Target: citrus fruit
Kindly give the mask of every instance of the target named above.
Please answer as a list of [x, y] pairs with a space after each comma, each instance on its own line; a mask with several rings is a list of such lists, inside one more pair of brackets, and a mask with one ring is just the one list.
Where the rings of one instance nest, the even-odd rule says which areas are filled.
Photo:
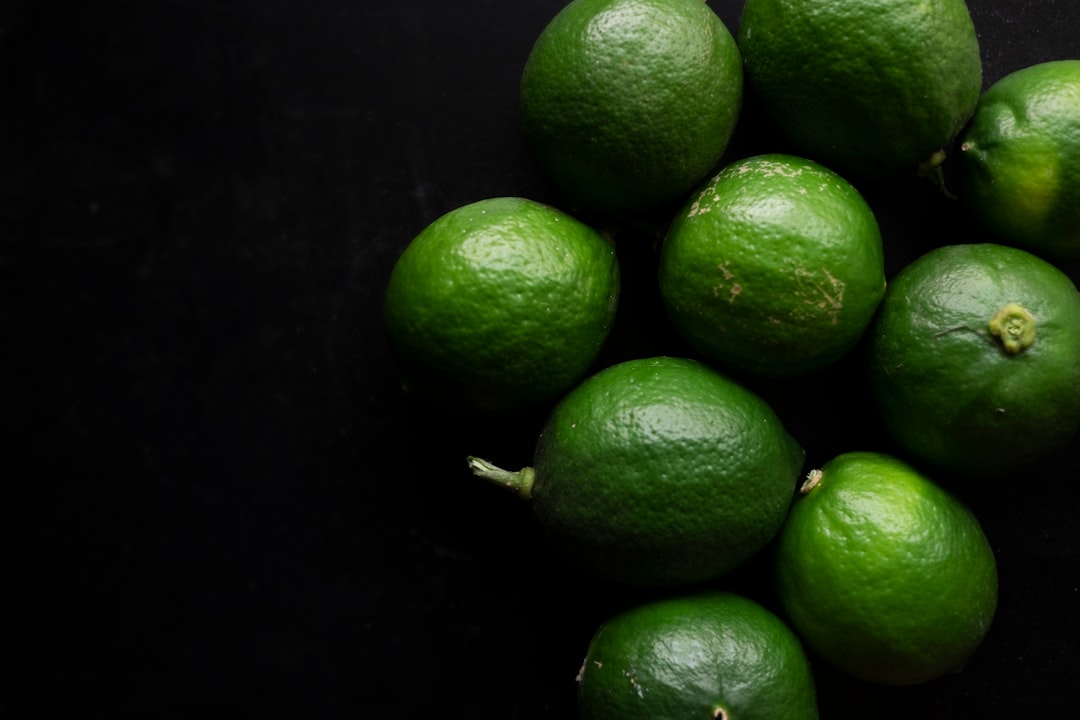
[[969, 126], [960, 137], [961, 153], [957, 155], [958, 194], [966, 209], [992, 232], [998, 241], [1027, 249], [1050, 258], [1080, 259], [1080, 60], [1061, 60], [1032, 65], [1016, 71], [995, 82], [981, 97]]
[[810, 650], [855, 677], [878, 683], [896, 685], [921, 683], [962, 668], [988, 632], [996, 610], [998, 586], [995, 556], [978, 521], [963, 503], [909, 465], [889, 455], [870, 452], [842, 453], [808, 476], [776, 541], [776, 588], [785, 615]]
[[944, 150], [972, 114], [982, 88], [982, 65], [975, 29], [964, 0], [934, 0], [930, 3], [902, 0], [747, 0], [740, 18], [737, 41], [743, 57], [747, 91], [766, 120], [791, 144], [794, 152], [819, 160], [848, 177], [890, 176], [919, 170], [941, 163]]
[[893, 278], [869, 333], [870, 381], [877, 407], [889, 433], [911, 456], [960, 475], [987, 477], [1013, 471], [1044, 458], [1062, 445], [1080, 428], [1080, 295], [1070, 278], [1051, 264], [1021, 249], [990, 243], [941, 246], [915, 259]]
[[713, 591], [662, 599], [629, 608], [602, 623], [592, 637], [578, 677], [578, 707], [581, 720], [625, 720], [629, 718], [727, 720], [817, 720], [816, 689], [810, 665], [799, 638], [780, 618], [753, 600], [739, 594]]
[[881, 234], [872, 210], [856, 189], [840, 176], [816, 162], [788, 155], [768, 154], [737, 160], [713, 176], [672, 221], [662, 247], [659, 264], [659, 285], [666, 312], [677, 331], [704, 357], [745, 371], [768, 375], [797, 375], [824, 367], [848, 352], [864, 333], [886, 288]]
[[735, 568], [769, 542], [779, 528], [794, 493], [804, 454], [767, 403], [754, 393], [698, 361], [670, 356], [625, 360], [588, 377], [555, 405], [540, 434], [532, 466], [517, 472], [503, 471], [482, 459], [469, 458], [474, 473], [515, 490], [530, 501], [536, 518], [556, 546], [581, 567], [607, 579], [643, 586], [687, 584], [717, 577]]
[[541, 32], [529, 54], [520, 83], [520, 101], [524, 133], [539, 166], [575, 208], [612, 213], [634, 213], [659, 207], [683, 197], [717, 164], [734, 131], [742, 100], [742, 67], [735, 41], [722, 21], [702, 0], [575, 0], [564, 7]]
[[584, 376], [605, 342], [614, 321], [619, 295], [619, 267], [613, 246], [589, 226], [559, 210], [524, 198], [501, 197], [481, 200], [450, 211], [427, 226], [408, 245], [393, 267], [385, 298], [385, 328], [406, 389], [418, 396], [482, 413], [504, 413], [551, 402]]

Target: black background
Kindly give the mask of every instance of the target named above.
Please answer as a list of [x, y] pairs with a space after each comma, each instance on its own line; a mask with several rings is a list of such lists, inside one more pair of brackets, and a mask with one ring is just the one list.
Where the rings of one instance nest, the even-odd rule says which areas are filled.
[[[574, 714], [574, 677], [592, 631], [603, 618], [646, 594], [595, 582], [568, 569], [539, 538], [527, 506], [469, 477], [463, 457], [474, 452], [509, 466], [529, 463], [540, 416], [489, 424], [414, 406], [401, 397], [381, 334], [380, 305], [389, 270], [406, 243], [435, 217], [468, 201], [517, 194], [559, 205], [561, 200], [538, 174], [518, 132], [517, 81], [531, 43], [562, 1], [176, 0], [49, 3], [11, 0], [0, 4], [0, 232], [3, 478], [0, 519], [3, 535], [0, 718], [38, 718], [64, 707], [85, 716], [160, 718], [226, 713], [237, 717], [568, 718]], [[1080, 441], [1044, 463], [998, 482], [956, 488], [977, 512], [998, 556], [1002, 592], [995, 626], [964, 672], [917, 687], [891, 690], [854, 682], [818, 666], [823, 718], [1047, 717], [1077, 702], [1080, 590], [1077, 529]], [[805, 379], [759, 387], [807, 449], [809, 466], [848, 449], [891, 450], [861, 397], [856, 360]], [[1080, 56], [1080, 4], [1069, 0], [969, 0], [984, 58], [985, 82], [1037, 61]], [[928, 184], [909, 179], [861, 185], [884, 229], [889, 273], [934, 244], [986, 239]], [[656, 313], [650, 232], [629, 228], [620, 235], [625, 289], [619, 322], [601, 362], [682, 350]], [[749, 106], [729, 156], [780, 148], [756, 124]], [[760, 567], [753, 563], [722, 583], [772, 604]], [[734, 32], [742, 2], [714, 0], [710, 4]]]

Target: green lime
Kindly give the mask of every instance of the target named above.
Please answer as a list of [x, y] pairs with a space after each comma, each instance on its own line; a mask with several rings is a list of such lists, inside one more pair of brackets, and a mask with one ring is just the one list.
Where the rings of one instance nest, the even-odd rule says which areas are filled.
[[816, 720], [818, 716], [815, 685], [809, 661], [797, 636], [781, 619], [751, 599], [734, 593], [706, 592], [663, 599], [624, 610], [602, 624], [592, 638], [578, 677], [578, 704], [581, 720], [626, 720], [634, 717], [652, 720], [682, 720], [689, 717], [705, 720]]
[[749, 559], [773, 538], [793, 497], [804, 454], [767, 403], [756, 394], [700, 362], [681, 358], [658, 357], [629, 360], [606, 368], [583, 381], [557, 404], [541, 431], [532, 466], [518, 472], [505, 472], [480, 459], [469, 458], [475, 474], [509, 487], [531, 501], [536, 518], [557, 547], [581, 567], [607, 579], [643, 586], [687, 584], [719, 577]]
[[818, 160], [849, 177], [897, 175], [939, 165], [945, 148], [970, 118], [982, 89], [982, 64], [974, 26], [964, 0], [935, 0], [929, 3], [906, 0], [747, 0], [740, 19], [738, 42], [743, 57], [747, 90], [765, 117], [799, 153]]
[[722, 21], [702, 0], [575, 0], [566, 5], [541, 32], [528, 58], [519, 87], [523, 127], [539, 167], [577, 208], [622, 214], [654, 209], [680, 199], [716, 166], [734, 131], [742, 101], [742, 65], [735, 41]]
[[1019, 246], [1050, 258], [1080, 259], [1080, 60], [1057, 60], [1034, 65], [1013, 72], [992, 85], [981, 98], [970, 125], [961, 136], [961, 152], [957, 157], [958, 195], [968, 211], [994, 234], [1001, 243]]
[[385, 298], [385, 328], [407, 390], [416, 395], [484, 413], [502, 413], [551, 403], [589, 372], [613, 325], [619, 294], [619, 268], [614, 249], [596, 230], [554, 208], [521, 198], [491, 198], [454, 209], [431, 223], [408, 245], [393, 268]]
[[924, 682], [961, 669], [988, 633], [996, 610], [998, 589], [995, 557], [979, 522], [963, 503], [908, 465], [890, 456], [867, 451], [842, 454], [809, 474], [776, 541], [776, 590], [787, 618], [810, 650], [853, 676], [876, 683], [898, 685]]
[[940, 468], [967, 476], [989, 476], [1014, 471], [1041, 459], [1065, 444], [1080, 426], [1080, 294], [1069, 277], [1049, 263], [1023, 250], [988, 243], [938, 247], [913, 261], [893, 278], [869, 334], [870, 378], [877, 407], [891, 436], [909, 453]]
[[777, 376], [802, 374], [826, 366], [848, 352], [862, 336], [886, 290], [882, 240], [874, 214], [859, 192], [838, 174], [812, 161], [787, 155], [771, 154], [742, 159], [723, 168], [691, 199], [670, 225], [660, 256], [659, 283], [666, 313], [679, 333], [705, 358], [752, 373]]

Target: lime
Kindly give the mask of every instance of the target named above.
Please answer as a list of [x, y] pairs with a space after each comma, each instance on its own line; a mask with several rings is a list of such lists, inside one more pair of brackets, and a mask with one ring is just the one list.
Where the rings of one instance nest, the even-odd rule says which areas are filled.
[[603, 623], [593, 636], [578, 677], [578, 704], [581, 720], [625, 720], [629, 718], [727, 720], [817, 720], [816, 689], [809, 661], [797, 636], [780, 618], [753, 600], [738, 594], [715, 591], [652, 601], [621, 612]]
[[1025, 251], [1001, 245], [986, 243], [939, 247], [917, 258], [894, 276], [869, 334], [870, 378], [877, 407], [891, 436], [909, 453], [940, 468], [967, 476], [989, 476], [1013, 471], [1045, 457], [1067, 442], [1080, 426], [1080, 294], [1069, 277], [1049, 263]]
[[721, 576], [741, 564], [770, 541], [781, 524], [793, 496], [804, 454], [770, 407], [756, 394], [697, 360], [659, 357], [627, 360], [600, 371], [583, 381], [555, 406], [540, 434], [532, 467], [507, 473], [478, 458], [469, 459], [474, 472], [531, 499], [533, 512], [553, 543], [578, 565], [603, 578], [643, 586], [687, 584]]
[[794, 152], [816, 159], [849, 177], [885, 176], [917, 171], [941, 163], [944, 149], [970, 118], [982, 88], [982, 66], [975, 29], [964, 0], [935, 0], [929, 3], [900, 0], [747, 0], [740, 19], [737, 42], [743, 56], [747, 91], [766, 118], [793, 147]]
[[658, 278], [667, 315], [679, 333], [705, 358], [749, 372], [768, 375], [797, 375], [824, 367], [848, 352], [865, 332], [886, 288], [881, 233], [869, 205], [852, 185], [832, 171], [812, 161], [788, 155], [770, 154], [751, 157], [732, 163], [713, 176], [673, 220], [661, 250]]
[[873, 682], [897, 685], [924, 682], [962, 668], [988, 632], [996, 610], [998, 585], [995, 556], [977, 519], [962, 502], [904, 462], [881, 453], [853, 452], [839, 455], [808, 476], [776, 541], [776, 589], [786, 616], [811, 651], [856, 677]]
[[407, 390], [418, 396], [484, 413], [504, 413], [552, 402], [586, 374], [599, 353], [613, 325], [619, 294], [619, 265], [612, 245], [593, 229], [558, 209], [520, 198], [491, 198], [456, 208], [429, 224], [406, 248], [394, 266], [385, 297], [385, 328]]
[[992, 85], [981, 98], [969, 127], [961, 134], [961, 152], [957, 157], [958, 194], [970, 214], [986, 226], [999, 242], [1024, 248], [1053, 259], [1080, 259], [1080, 60], [1057, 60], [1034, 65], [1013, 72]]
[[524, 132], [540, 168], [576, 208], [620, 214], [650, 210], [681, 199], [716, 166], [734, 131], [742, 100], [742, 65], [735, 41], [722, 21], [702, 0], [575, 0], [564, 7], [542, 31], [530, 52], [519, 87]]

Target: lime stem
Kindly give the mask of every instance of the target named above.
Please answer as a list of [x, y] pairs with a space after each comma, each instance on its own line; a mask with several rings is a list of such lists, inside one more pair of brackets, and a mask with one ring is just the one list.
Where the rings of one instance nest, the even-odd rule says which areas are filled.
[[917, 174], [928, 179], [943, 196], [950, 200], [955, 199], [955, 195], [949, 189], [945, 178], [943, 166], [946, 156], [944, 150], [937, 150], [928, 157], [920, 162]]
[[1006, 352], [1013, 354], [1019, 353], [1032, 345], [1035, 339], [1036, 329], [1035, 319], [1029, 311], [1015, 303], [1008, 303], [998, 310], [988, 323], [989, 332], [999, 339]]
[[469, 467], [473, 474], [494, 484], [514, 492], [523, 499], [530, 499], [535, 477], [535, 470], [531, 467], [526, 467], [518, 471], [507, 471], [483, 459], [470, 455], [467, 459]]
[[814, 488], [818, 486], [822, 479], [824, 472], [820, 469], [812, 469], [807, 475], [799, 490], [800, 494], [805, 495], [810, 493]]

